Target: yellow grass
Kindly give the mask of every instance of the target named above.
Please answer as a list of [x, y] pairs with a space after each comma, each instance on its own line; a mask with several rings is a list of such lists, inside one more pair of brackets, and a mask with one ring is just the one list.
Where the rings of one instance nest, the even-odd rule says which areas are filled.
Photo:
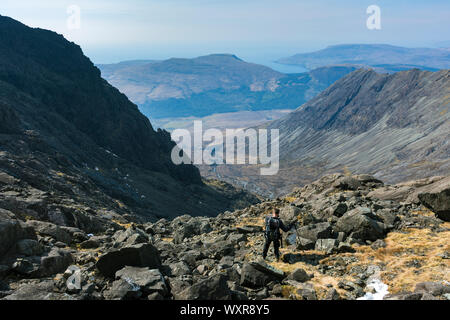
[[114, 219], [111, 221], [125, 228], [126, 229], [127, 229], [133, 226], [133, 223], [123, 223], [118, 220]]
[[286, 197], [284, 198], [287, 202], [291, 203], [293, 202], [298, 198], [293, 197]]

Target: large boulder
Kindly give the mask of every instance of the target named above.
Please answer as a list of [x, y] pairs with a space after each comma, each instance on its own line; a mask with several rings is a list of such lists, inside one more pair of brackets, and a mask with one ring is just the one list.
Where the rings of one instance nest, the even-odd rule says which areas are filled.
[[20, 221], [14, 218], [14, 214], [9, 211], [0, 208], [0, 257], [7, 253], [19, 240], [24, 239], [37, 239], [33, 229], [27, 226]]
[[26, 221], [26, 224], [34, 228], [38, 234], [45, 236], [49, 236], [57, 240], [70, 245], [72, 240], [70, 232], [63, 228], [59, 226], [52, 223], [41, 221], [34, 220]]
[[346, 213], [340, 218], [339, 218], [334, 227], [334, 231], [339, 232], [343, 232], [347, 235], [351, 235], [352, 238], [362, 240], [369, 240], [374, 241], [384, 237], [385, 233], [386, 226], [382, 222], [378, 221], [378, 219], [372, 212], [370, 208], [358, 207]]
[[287, 225], [297, 221], [297, 217], [299, 214], [301, 210], [297, 207], [292, 205], [288, 205], [286, 206], [281, 208], [280, 211], [280, 217], [284, 224]]
[[241, 273], [240, 285], [251, 288], [259, 288], [263, 287], [267, 284], [272, 281], [278, 281], [282, 280], [285, 276], [284, 272], [273, 267], [272, 267], [264, 262], [259, 261], [257, 262], [244, 263], [242, 268]]
[[450, 176], [431, 185], [429, 189], [418, 194], [418, 198], [423, 205], [431, 210], [441, 219], [448, 222], [450, 221]]
[[222, 274], [215, 274], [206, 279], [196, 283], [180, 292], [174, 295], [175, 300], [231, 300], [232, 296], [232, 292], [228, 286], [227, 281], [227, 277]]
[[16, 244], [16, 250], [15, 248], [16, 253], [21, 255], [28, 256], [34, 256], [41, 255], [43, 252], [43, 247], [37, 240], [29, 239], [21, 239], [23, 240], [19, 240]]
[[318, 239], [315, 244], [315, 250], [318, 251], [323, 251], [327, 253], [328, 254], [332, 253], [337, 247], [339, 243], [338, 240], [334, 239]]
[[57, 248], [53, 248], [47, 255], [42, 256], [40, 262], [39, 275], [42, 277], [53, 275], [59, 273], [64, 272], [70, 264], [71, 265], [74, 261], [72, 255], [69, 251]]
[[129, 227], [131, 228], [129, 228], [125, 230], [120, 230], [116, 232], [113, 236], [113, 238], [115, 242], [115, 246], [118, 247], [123, 247], [130, 246], [142, 243], [146, 243], [151, 242], [152, 239], [143, 231], [137, 228]]
[[132, 300], [139, 299], [142, 295], [142, 293], [139, 286], [129, 281], [122, 279], [120, 279], [113, 282], [111, 287], [103, 292], [103, 295], [106, 300]]
[[142, 268], [134, 267], [128, 267], [128, 266], [118, 271], [117, 271], [115, 275], [116, 279], [121, 279], [136, 284], [145, 295], [148, 295], [157, 292], [163, 296], [167, 296], [169, 292], [168, 287], [161, 272], [157, 269]]
[[332, 236], [332, 228], [330, 223], [326, 222], [321, 222], [323, 223], [311, 224], [298, 228], [297, 231], [297, 238], [301, 238], [308, 239], [312, 241], [316, 241], [318, 239], [322, 239], [331, 238]]
[[292, 280], [299, 282], [305, 282], [310, 280], [311, 278], [304, 269], [300, 268], [298, 268], [288, 275], [287, 279]]
[[115, 273], [126, 266], [144, 267], [148, 267], [152, 269], [158, 269], [161, 265], [161, 260], [157, 249], [151, 244], [138, 244], [131, 246], [122, 248], [118, 250], [111, 251], [104, 254], [98, 260], [96, 265], [99, 271], [104, 275], [108, 277], [114, 277]]

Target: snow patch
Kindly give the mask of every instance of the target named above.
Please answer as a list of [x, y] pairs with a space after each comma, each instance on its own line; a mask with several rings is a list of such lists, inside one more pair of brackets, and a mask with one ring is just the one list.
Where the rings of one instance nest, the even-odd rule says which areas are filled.
[[373, 279], [368, 283], [367, 287], [371, 287], [373, 288], [375, 292], [374, 293], [368, 292], [362, 297], [356, 299], [359, 300], [383, 300], [384, 296], [388, 295], [389, 294], [388, 287], [387, 285], [383, 283], [380, 279]]

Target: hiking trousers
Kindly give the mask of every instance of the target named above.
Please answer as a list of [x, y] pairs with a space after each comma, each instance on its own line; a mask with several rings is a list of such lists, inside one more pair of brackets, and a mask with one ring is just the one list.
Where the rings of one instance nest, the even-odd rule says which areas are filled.
[[263, 250], [263, 258], [265, 259], [266, 257], [271, 243], [273, 242], [274, 250], [275, 255], [278, 260], [280, 256], [279, 250], [280, 244], [280, 239], [268, 239], [270, 238], [266, 236], [265, 238], [265, 242]]

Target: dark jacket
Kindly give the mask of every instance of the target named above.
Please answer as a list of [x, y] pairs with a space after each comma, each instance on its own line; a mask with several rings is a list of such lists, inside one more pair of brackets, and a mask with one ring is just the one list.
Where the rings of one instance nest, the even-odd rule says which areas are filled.
[[278, 216], [278, 218], [276, 217], [270, 216], [266, 216], [265, 221], [265, 227], [266, 235], [269, 230], [268, 229], [268, 224], [270, 219], [274, 219], [278, 220], [278, 228], [276, 231], [279, 236], [280, 234], [279, 229], [283, 230], [285, 232], [289, 231], [291, 228], [291, 226], [286, 226]]

